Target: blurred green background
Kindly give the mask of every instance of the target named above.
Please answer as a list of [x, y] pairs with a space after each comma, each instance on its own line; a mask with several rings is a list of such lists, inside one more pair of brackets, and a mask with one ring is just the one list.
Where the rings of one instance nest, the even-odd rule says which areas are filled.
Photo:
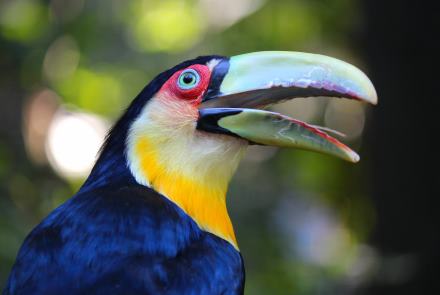
[[[423, 198], [429, 196], [429, 184], [438, 180], [438, 172], [426, 176], [407, 174], [420, 164], [410, 156], [427, 150], [423, 142], [400, 145], [415, 127], [405, 119], [408, 114], [423, 121], [423, 114], [414, 109], [408, 101], [421, 94], [417, 106], [424, 110], [431, 108], [426, 98], [434, 93], [427, 68], [418, 68], [417, 58], [430, 59], [429, 52], [439, 52], [421, 36], [439, 23], [429, 16], [429, 9], [419, 10], [408, 1], [304, 0], [128, 0], [0, 0], [0, 290], [4, 284], [18, 249], [27, 233], [45, 216], [74, 193], [87, 175], [107, 129], [136, 95], [155, 75], [184, 60], [206, 54], [234, 55], [247, 52], [266, 50], [306, 51], [334, 56], [355, 64], [371, 76], [378, 89], [380, 105], [375, 109], [351, 101], [322, 99], [312, 100], [300, 99], [277, 106], [278, 110], [297, 118], [338, 130], [346, 134], [344, 141], [361, 154], [361, 164], [353, 165], [325, 156], [308, 152], [252, 147], [233, 180], [229, 193], [229, 208], [247, 270], [246, 294], [395, 294], [428, 294], [420, 291], [431, 290], [430, 276], [437, 270], [439, 241], [434, 211]], [[421, 80], [411, 75], [416, 71], [426, 73]]]

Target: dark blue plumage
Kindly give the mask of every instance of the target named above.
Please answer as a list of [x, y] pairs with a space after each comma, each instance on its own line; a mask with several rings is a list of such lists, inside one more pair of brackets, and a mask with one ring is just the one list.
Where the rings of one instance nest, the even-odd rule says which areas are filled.
[[57, 209], [36, 228], [29, 235], [22, 246], [4, 294], [241, 294], [243, 289], [243, 265], [240, 253], [229, 243], [209, 233], [201, 231], [191, 218], [175, 205], [149, 188], [138, 185], [120, 187], [105, 187], [96, 189], [77, 195]]
[[173, 73], [191, 64], [205, 63], [215, 56], [208, 56], [185, 62], [159, 75], [140, 93], [111, 131], [104, 145], [100, 156], [88, 179], [77, 194], [53, 212], [29, 234], [20, 250], [3, 294], [201, 294], [243, 294], [244, 269], [241, 255], [231, 244], [216, 236], [201, 230], [193, 220], [171, 201], [149, 188], [138, 184], [127, 167], [125, 144], [128, 131], [132, 122], [139, 114], [143, 107]]

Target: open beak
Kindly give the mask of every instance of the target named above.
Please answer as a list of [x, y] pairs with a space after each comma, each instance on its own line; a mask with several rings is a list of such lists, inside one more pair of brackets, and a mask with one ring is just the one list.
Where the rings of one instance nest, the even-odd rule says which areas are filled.
[[197, 128], [204, 131], [235, 136], [256, 144], [306, 149], [336, 156], [355, 163], [360, 159], [357, 154], [345, 145], [327, 134], [320, 128], [280, 114], [260, 109], [269, 105], [300, 97], [339, 97], [357, 100], [377, 104], [377, 95], [373, 85], [366, 75], [356, 67], [340, 60], [321, 55], [296, 52], [269, 51], [244, 54], [232, 57], [228, 60], [222, 60], [214, 67], [209, 88], [200, 107]]

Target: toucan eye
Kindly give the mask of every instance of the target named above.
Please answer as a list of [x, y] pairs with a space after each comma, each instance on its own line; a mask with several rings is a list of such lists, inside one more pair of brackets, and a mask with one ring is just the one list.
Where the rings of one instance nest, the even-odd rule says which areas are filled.
[[191, 89], [195, 87], [199, 84], [200, 80], [200, 76], [197, 71], [196, 71], [192, 69], [185, 69], [180, 75], [177, 82], [179, 88], [184, 89], [182, 90], [187, 90]]

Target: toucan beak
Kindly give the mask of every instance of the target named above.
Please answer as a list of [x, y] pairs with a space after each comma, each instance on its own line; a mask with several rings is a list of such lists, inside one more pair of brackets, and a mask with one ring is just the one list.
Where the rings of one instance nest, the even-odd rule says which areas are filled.
[[377, 104], [377, 95], [373, 85], [366, 75], [356, 67], [340, 60], [321, 55], [296, 52], [279, 52], [256, 52], [232, 57], [228, 60], [223, 60], [218, 63], [213, 70], [210, 86], [200, 107], [197, 128], [209, 132], [227, 134], [241, 138], [257, 144], [285, 147], [293, 147], [315, 151], [336, 156], [352, 162], [357, 162], [360, 158], [355, 152], [317, 127], [283, 115], [260, 109], [272, 104], [299, 97], [338, 97], [358, 100], [373, 104]]

